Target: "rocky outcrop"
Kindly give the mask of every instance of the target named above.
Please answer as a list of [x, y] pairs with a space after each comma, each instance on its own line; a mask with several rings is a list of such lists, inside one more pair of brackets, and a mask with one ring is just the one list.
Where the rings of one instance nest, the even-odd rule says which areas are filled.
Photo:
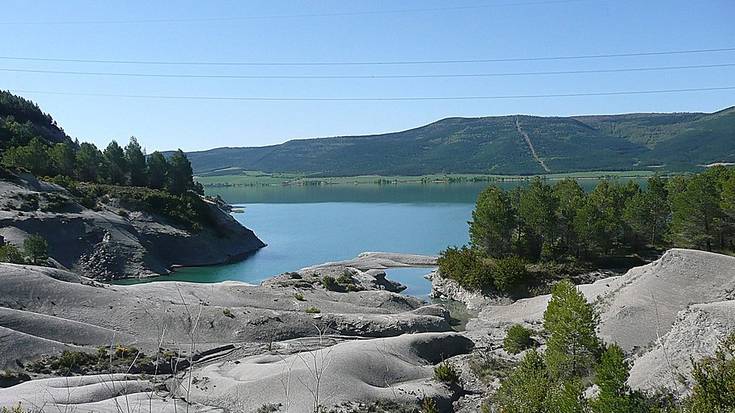
[[40, 234], [49, 242], [49, 256], [62, 268], [69, 269], [91, 278], [112, 279], [152, 276], [169, 273], [174, 266], [195, 266], [224, 263], [240, 259], [265, 245], [253, 232], [241, 225], [214, 202], [206, 202], [208, 224], [197, 229], [187, 228], [161, 215], [127, 208], [115, 199], [107, 197], [93, 209], [84, 207], [78, 199], [61, 187], [40, 181], [28, 175], [19, 175], [11, 179], [0, 180], [0, 235], [8, 242], [19, 245], [31, 234]]
[[455, 281], [448, 278], [442, 277], [438, 270], [436, 270], [427, 275], [433, 286], [429, 297], [435, 298], [451, 300], [460, 302], [464, 304], [468, 310], [476, 310], [492, 304], [509, 304], [513, 301], [507, 297], [491, 296], [485, 295], [480, 292], [470, 291], [461, 286]]

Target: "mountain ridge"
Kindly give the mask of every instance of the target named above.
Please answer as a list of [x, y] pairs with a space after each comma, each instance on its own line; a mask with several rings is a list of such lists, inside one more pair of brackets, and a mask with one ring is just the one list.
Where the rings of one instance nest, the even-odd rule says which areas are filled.
[[[187, 153], [196, 173], [206, 173], [225, 169], [308, 174], [318, 176], [389, 175], [417, 175], [438, 173], [535, 174], [590, 171], [651, 169], [671, 171], [699, 170], [703, 164], [735, 161], [735, 105], [715, 112], [632, 113], [603, 115], [550, 116], [514, 115], [474, 117], [448, 117], [417, 127], [389, 133], [292, 139], [280, 144], [257, 147], [225, 147]], [[528, 143], [515, 125], [516, 119], [529, 138]], [[531, 149], [537, 152], [538, 162]], [[696, 151], [693, 156], [685, 152]]]

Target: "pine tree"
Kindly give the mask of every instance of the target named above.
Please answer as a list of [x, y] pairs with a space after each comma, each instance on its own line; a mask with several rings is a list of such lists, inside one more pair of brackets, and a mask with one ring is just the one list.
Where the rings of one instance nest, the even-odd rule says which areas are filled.
[[509, 198], [503, 190], [495, 186], [488, 186], [478, 197], [470, 225], [470, 239], [472, 247], [476, 249], [485, 255], [493, 257], [501, 257], [509, 253], [511, 248], [511, 238], [514, 225], [514, 215]]
[[718, 182], [705, 174], [700, 174], [682, 181], [674, 181], [680, 185], [670, 190], [670, 201], [672, 213], [671, 226], [671, 237], [675, 244], [686, 247], [703, 248], [710, 252], [713, 246], [718, 240], [721, 229], [720, 225], [722, 214]]
[[75, 172], [75, 167], [76, 155], [75, 150], [71, 143], [67, 142], [58, 143], [49, 149], [49, 155], [50, 161], [57, 174], [69, 177], [73, 177]]
[[109, 183], [116, 185], [124, 185], [127, 183], [128, 165], [126, 160], [124, 151], [114, 139], [103, 152], [104, 157], [106, 161], [107, 171], [107, 179]]
[[519, 364], [502, 384], [496, 395], [497, 402], [501, 407], [501, 411], [505, 413], [547, 413], [546, 400], [551, 383], [542, 356], [535, 350], [529, 350], [521, 360]]
[[527, 257], [531, 260], [535, 261], [541, 258], [543, 251], [549, 256], [554, 239], [556, 226], [556, 211], [557, 207], [555, 198], [551, 187], [543, 182], [539, 177], [533, 179], [528, 187], [520, 192], [520, 196], [518, 210], [518, 216], [522, 224], [524, 235], [527, 240], [525, 244], [530, 247]]
[[146, 186], [148, 183], [147, 167], [146, 162], [146, 157], [142, 148], [135, 137], [131, 137], [129, 143], [124, 150], [126, 162], [129, 170], [130, 178], [130, 184], [134, 186]]
[[601, 361], [596, 371], [595, 382], [599, 389], [599, 395], [590, 403], [594, 413], [606, 413], [631, 412], [630, 394], [630, 389], [626, 383], [629, 376], [629, 366], [622, 350], [618, 345], [614, 344], [607, 347], [601, 357]]
[[150, 155], [147, 162], [148, 172], [148, 186], [155, 189], [163, 189], [166, 185], [168, 171], [169, 167], [168, 162], [164, 156], [159, 152], [155, 151]]
[[593, 308], [586, 300], [583, 294], [569, 281], [562, 281], [553, 286], [551, 299], [544, 314], [544, 327], [549, 335], [545, 358], [551, 377], [558, 380], [567, 378], [582, 377], [590, 373], [595, 363], [599, 348], [599, 344], [596, 334], [596, 330], [598, 323], [598, 317]]
[[79, 180], [89, 182], [96, 182], [99, 178], [103, 162], [103, 158], [102, 154], [97, 147], [93, 144], [85, 142], [81, 144], [79, 150], [77, 151], [75, 163], [76, 165], [76, 175]]
[[179, 149], [174, 154], [169, 161], [169, 164], [167, 180], [167, 187], [168, 191], [174, 194], [182, 194], [191, 189], [194, 189], [193, 174], [192, 167], [185, 154]]

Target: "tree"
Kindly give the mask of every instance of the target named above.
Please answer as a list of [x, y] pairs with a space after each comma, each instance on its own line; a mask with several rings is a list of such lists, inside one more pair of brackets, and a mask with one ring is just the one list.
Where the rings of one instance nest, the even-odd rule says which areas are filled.
[[536, 350], [529, 350], [521, 360], [519, 364], [502, 384], [496, 395], [496, 399], [503, 413], [542, 413], [547, 412], [546, 403], [548, 392], [552, 382], [548, 374], [543, 358]]
[[123, 148], [116, 142], [113, 139], [103, 152], [104, 157], [106, 161], [107, 171], [106, 178], [110, 184], [119, 185], [123, 185], [127, 183], [128, 165]]
[[518, 211], [518, 216], [522, 224], [521, 228], [528, 241], [524, 244], [529, 247], [528, 258], [535, 261], [542, 257], [542, 252], [546, 256], [550, 255], [556, 228], [556, 200], [551, 187], [543, 182], [540, 178], [535, 177], [528, 187], [520, 192]]
[[626, 222], [635, 232], [639, 234], [648, 242], [652, 245], [660, 244], [668, 228], [670, 209], [668, 201], [668, 190], [667, 192], [665, 181], [656, 175], [648, 179], [648, 184], [646, 190], [637, 193], [627, 201], [623, 215]]
[[168, 162], [164, 156], [159, 152], [155, 151], [150, 155], [147, 162], [148, 172], [148, 186], [154, 189], [163, 189], [166, 185], [168, 171], [169, 167]]
[[68, 142], [61, 142], [63, 143], [58, 143], [51, 147], [48, 152], [51, 163], [57, 174], [69, 177], [73, 177], [75, 173], [76, 155], [75, 150], [72, 144]]
[[167, 187], [168, 191], [174, 194], [182, 194], [191, 189], [194, 189], [193, 172], [191, 165], [185, 154], [179, 148], [169, 160], [169, 164], [167, 180]]
[[599, 394], [591, 403], [592, 410], [596, 413], [605, 413], [632, 412], [633, 405], [629, 388], [626, 383], [628, 379], [630, 367], [621, 348], [618, 345], [614, 344], [607, 347], [602, 354], [600, 364], [596, 371], [595, 382], [599, 389]]
[[135, 137], [131, 137], [129, 144], [124, 148], [126, 162], [129, 170], [130, 178], [130, 184], [134, 186], [146, 186], [148, 183], [147, 167], [146, 162], [146, 157], [142, 148]]
[[514, 226], [514, 214], [507, 194], [501, 189], [495, 186], [490, 186], [482, 191], [478, 197], [475, 208], [472, 213], [472, 221], [470, 221], [470, 239], [472, 247], [484, 254], [493, 257], [502, 257], [511, 252], [511, 239]]
[[565, 280], [553, 286], [551, 299], [544, 313], [544, 327], [549, 335], [545, 357], [546, 363], [552, 378], [557, 379], [565, 379], [585, 376], [592, 370], [599, 352], [599, 344], [596, 334], [596, 330], [598, 323], [598, 317], [593, 308], [586, 300], [583, 294], [570, 282]]
[[570, 178], [566, 178], [554, 184], [553, 193], [557, 204], [556, 218], [560, 240], [560, 248], [562, 252], [573, 253], [578, 256], [579, 254], [579, 246], [577, 233], [575, 231], [574, 223], [577, 212], [581, 208], [584, 203], [586, 195], [581, 187], [576, 180]]
[[85, 142], [81, 144], [76, 156], [76, 175], [79, 180], [89, 182], [97, 182], [103, 162], [103, 158], [102, 154], [97, 147], [93, 144]]
[[47, 260], [48, 258], [48, 243], [42, 236], [38, 235], [32, 235], [24, 240], [23, 247], [25, 253], [29, 258], [32, 264], [37, 265]]
[[672, 214], [671, 223], [671, 238], [678, 245], [705, 249], [711, 251], [714, 242], [718, 240], [721, 230], [720, 225], [722, 213], [720, 199], [720, 192], [717, 181], [704, 174], [699, 174], [685, 180], [685, 184], [670, 192], [670, 201]]
[[2, 164], [7, 167], [22, 168], [26, 169], [35, 175], [45, 175], [51, 172], [47, 146], [38, 138], [33, 137], [27, 145], [8, 148], [3, 155], [2, 160]]

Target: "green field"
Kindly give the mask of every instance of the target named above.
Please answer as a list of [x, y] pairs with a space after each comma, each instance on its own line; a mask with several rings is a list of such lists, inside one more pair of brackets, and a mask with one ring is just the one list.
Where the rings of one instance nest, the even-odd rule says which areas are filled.
[[196, 180], [206, 187], [259, 186], [276, 186], [343, 185], [430, 184], [440, 184], [474, 182], [500, 182], [526, 180], [538, 175], [548, 180], [558, 180], [566, 178], [583, 179], [629, 178], [643, 178], [654, 175], [653, 171], [605, 171], [568, 173], [537, 175], [494, 175], [471, 174], [436, 174], [416, 176], [389, 176], [367, 175], [347, 177], [312, 177], [302, 174], [277, 173], [273, 174], [255, 171], [243, 171], [242, 173], [229, 175], [213, 175], [195, 176]]

